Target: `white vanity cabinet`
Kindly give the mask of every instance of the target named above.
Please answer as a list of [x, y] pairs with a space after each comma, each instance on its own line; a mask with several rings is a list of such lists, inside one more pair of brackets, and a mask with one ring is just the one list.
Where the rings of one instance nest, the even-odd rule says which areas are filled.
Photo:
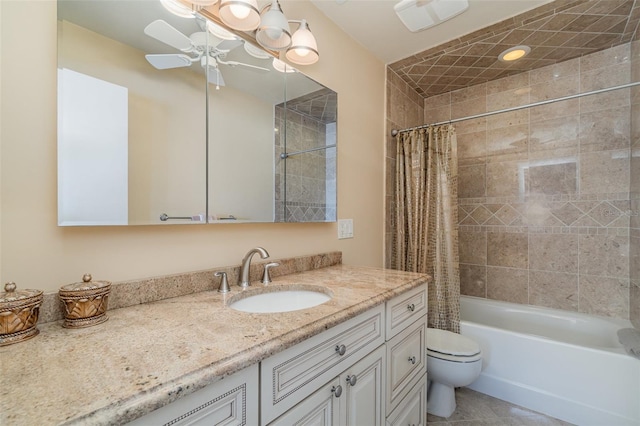
[[335, 425], [358, 426], [364, 425], [371, 426], [382, 426], [384, 422], [384, 391], [385, 369], [385, 346], [380, 347], [362, 359], [325, 385], [270, 424], [272, 426], [309, 425], [328, 426]]
[[191, 394], [177, 400], [128, 424], [132, 426], [157, 426], [161, 425], [192, 426], [210, 426], [219, 425], [252, 426], [258, 424], [258, 365], [256, 364], [234, 374]]
[[[380, 305], [326, 331], [272, 356], [262, 361], [260, 375], [261, 424], [267, 425], [339, 376], [377, 348], [384, 344], [384, 305]], [[348, 392], [343, 386], [343, 392]]]
[[178, 400], [131, 423], [136, 426], [145, 425], [270, 425], [309, 425], [388, 426], [403, 425], [420, 426], [426, 424], [426, 339], [427, 288], [424, 284], [278, 353], [199, 391]]
[[[386, 344], [387, 369], [386, 384], [386, 403], [387, 423], [392, 425], [419, 424], [425, 424], [416, 421], [406, 422], [403, 413], [407, 414], [407, 405], [412, 407], [411, 413], [423, 408], [426, 413], [426, 401], [419, 400], [418, 393], [425, 397], [426, 367], [427, 290], [425, 285], [392, 299], [386, 305], [386, 329], [387, 333]], [[420, 407], [415, 405], [420, 402]]]

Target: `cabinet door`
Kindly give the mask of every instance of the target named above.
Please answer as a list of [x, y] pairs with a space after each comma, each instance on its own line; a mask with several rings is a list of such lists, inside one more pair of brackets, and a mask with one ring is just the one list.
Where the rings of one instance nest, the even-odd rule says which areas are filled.
[[258, 424], [258, 365], [256, 364], [221, 380], [198, 391], [177, 400], [132, 422], [130, 426], [168, 425], [195, 426], [232, 426], [252, 426]]
[[324, 386], [294, 407], [270, 424], [273, 426], [290, 426], [294, 425], [298, 426], [336, 426], [340, 424], [340, 405], [344, 398], [343, 388], [338, 377], [332, 381]]
[[341, 374], [341, 382], [346, 395], [343, 404], [343, 424], [350, 426], [378, 426], [383, 425], [385, 414], [384, 410], [385, 380], [385, 349], [383, 345]]
[[387, 417], [387, 426], [426, 426], [426, 375], [412, 390], [391, 414]]
[[397, 405], [409, 392], [412, 388], [426, 373], [426, 316], [423, 319], [415, 323], [394, 337], [391, 341], [387, 342], [387, 362], [389, 366], [387, 380], [386, 409], [388, 413], [394, 410]]

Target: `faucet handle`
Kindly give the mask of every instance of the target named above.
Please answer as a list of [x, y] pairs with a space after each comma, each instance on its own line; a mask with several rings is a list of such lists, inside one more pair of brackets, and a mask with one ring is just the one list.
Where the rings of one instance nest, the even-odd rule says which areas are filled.
[[279, 266], [280, 264], [276, 262], [270, 262], [272, 263], [267, 263], [264, 268], [264, 271], [263, 276], [261, 282], [265, 285], [269, 284], [272, 281], [270, 276], [269, 271], [271, 268]]
[[221, 281], [218, 290], [218, 292], [223, 293], [227, 293], [231, 290], [228, 283], [227, 276], [226, 272], [219, 271], [221, 272], [215, 272], [214, 276], [222, 276]]

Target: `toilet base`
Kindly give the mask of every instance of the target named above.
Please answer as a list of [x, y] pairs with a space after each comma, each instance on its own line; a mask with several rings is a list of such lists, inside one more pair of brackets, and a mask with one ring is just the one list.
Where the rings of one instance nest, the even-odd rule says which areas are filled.
[[453, 387], [431, 381], [429, 384], [427, 394], [427, 413], [440, 417], [447, 418], [451, 416], [456, 409], [455, 390]]

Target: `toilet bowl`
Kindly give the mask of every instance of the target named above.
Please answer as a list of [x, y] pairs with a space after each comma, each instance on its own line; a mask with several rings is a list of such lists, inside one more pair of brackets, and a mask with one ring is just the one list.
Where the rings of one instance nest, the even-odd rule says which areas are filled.
[[448, 331], [428, 328], [427, 333], [427, 373], [428, 377], [427, 412], [440, 417], [450, 417], [456, 408], [455, 393], [455, 388], [469, 385], [479, 377], [482, 366], [482, 355], [480, 347], [477, 343], [467, 337]]

